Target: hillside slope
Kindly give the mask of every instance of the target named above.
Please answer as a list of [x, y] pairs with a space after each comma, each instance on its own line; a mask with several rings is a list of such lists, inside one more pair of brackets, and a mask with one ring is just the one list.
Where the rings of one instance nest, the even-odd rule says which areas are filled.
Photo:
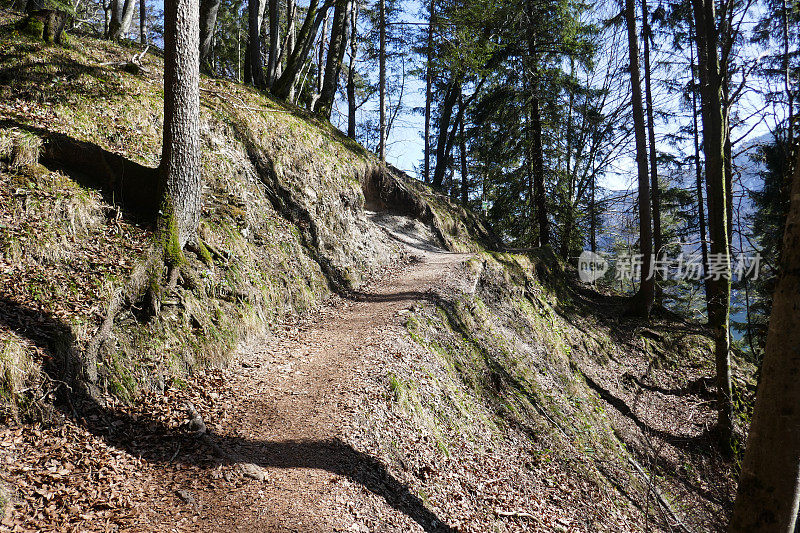
[[[83, 356], [113, 293], [130, 274], [149, 237], [146, 186], [161, 153], [161, 60], [145, 55], [144, 72], [130, 73], [124, 66], [134, 50], [78, 36], [67, 49], [34, 42], [13, 29], [14, 14], [2, 13], [0, 76], [0, 334], [5, 426], [0, 435], [8, 507], [5, 524], [59, 530], [101, 530], [110, 523], [133, 529], [409, 530], [630, 530], [677, 527], [715, 529], [722, 525], [733, 493], [732, 466], [717, 454], [707, 430], [713, 418], [709, 341], [700, 327], [666, 320], [643, 323], [619, 320], [621, 302], [570, 284], [571, 273], [546, 249], [520, 254], [498, 253], [496, 239], [477, 216], [396, 172], [381, 173], [372, 155], [325, 124], [238, 84], [208, 78], [202, 81], [204, 210], [200, 231], [213, 256], [212, 267], [190, 254], [203, 286], [175, 289], [161, 315], [149, 319], [134, 306], [120, 316], [96, 363]], [[87, 378], [91, 399], [76, 394]]]

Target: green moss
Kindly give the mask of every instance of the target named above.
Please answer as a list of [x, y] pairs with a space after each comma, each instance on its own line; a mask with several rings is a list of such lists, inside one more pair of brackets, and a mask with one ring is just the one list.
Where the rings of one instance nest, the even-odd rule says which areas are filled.
[[44, 23], [40, 19], [29, 17], [23, 21], [20, 30], [23, 33], [33, 37], [37, 39], [43, 39], [44, 29]]
[[182, 247], [180, 243], [178, 226], [175, 214], [173, 200], [167, 195], [162, 204], [159, 223], [160, 233], [159, 241], [164, 253], [164, 261], [167, 266], [174, 268], [185, 264], [186, 260]]

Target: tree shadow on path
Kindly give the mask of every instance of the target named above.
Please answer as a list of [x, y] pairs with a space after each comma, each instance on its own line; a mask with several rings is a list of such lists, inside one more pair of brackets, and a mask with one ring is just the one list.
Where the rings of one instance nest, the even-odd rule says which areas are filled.
[[439, 519], [407, 486], [394, 477], [378, 459], [355, 449], [339, 439], [323, 440], [258, 441], [228, 435], [204, 434], [199, 435], [182, 428], [172, 428], [150, 415], [134, 416], [122, 410], [107, 408], [82, 391], [77, 371], [81, 366], [79, 353], [75, 348], [75, 338], [70, 327], [49, 313], [32, 309], [0, 295], [0, 329], [8, 329], [29, 340], [46, 354], [45, 371], [54, 382], [69, 385], [59, 389], [62, 410], [66, 416], [109, 444], [150, 463], [164, 465], [181, 463], [210, 469], [222, 464], [254, 464], [263, 468], [291, 469], [295, 468], [318, 469], [345, 477], [384, 499], [391, 507], [413, 519], [427, 532], [446, 533], [455, 531]]

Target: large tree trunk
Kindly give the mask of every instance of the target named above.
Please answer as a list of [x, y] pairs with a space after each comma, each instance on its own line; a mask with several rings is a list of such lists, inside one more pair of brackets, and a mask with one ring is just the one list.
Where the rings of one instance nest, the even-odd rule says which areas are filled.
[[640, 77], [638, 42], [636, 27], [634, 0], [625, 0], [625, 12], [629, 49], [632, 106], [635, 138], [639, 198], [638, 205], [639, 209], [640, 243], [640, 248], [642, 259], [639, 290], [632, 300], [629, 313], [636, 316], [648, 317], [652, 309], [654, 298], [654, 284], [652, 264], [653, 257], [651, 219], [650, 190], [648, 171], [646, 139]]
[[320, 96], [315, 109], [317, 113], [329, 119], [331, 114], [340, 76], [342, 63], [346, 46], [348, 19], [347, 14], [349, 10], [350, 0], [336, 0], [331, 32], [331, 36], [325, 68], [323, 85]]
[[247, 64], [249, 67], [250, 80], [253, 86], [261, 90], [266, 90], [266, 81], [263, 66], [263, 59], [261, 49], [261, 29], [260, 25], [261, 17], [261, 3], [257, 0], [248, 0], [248, 33], [247, 56]]
[[649, 19], [647, 0], [641, 0], [643, 23], [643, 48], [645, 77], [645, 96], [647, 111], [647, 126], [649, 150], [650, 180], [650, 190], [652, 205], [652, 218], [654, 253], [657, 259], [663, 250], [661, 223], [660, 190], [658, 177], [656, 144], [654, 128], [654, 114], [651, 84], [651, 71], [650, 50], [651, 30]]
[[164, 6], [165, 11], [164, 52], [165, 57], [164, 78], [164, 121], [162, 157], [160, 167], [160, 213], [157, 226], [157, 232], [165, 252], [165, 262], [171, 267], [176, 267], [182, 256], [182, 251], [187, 242], [195, 239], [200, 216], [201, 189], [199, 126], [199, 3], [195, 0], [166, 0]]
[[201, 65], [205, 71], [211, 72], [209, 61], [216, 23], [217, 16], [221, 2], [221, 0], [200, 0], [200, 59]]
[[800, 160], [794, 174], [790, 207], [785, 228], [780, 276], [776, 287], [754, 412], [748, 437], [730, 529], [730, 533], [791, 533], [795, 531], [800, 497], [800, 302], [800, 292]]
[[730, 453], [733, 430], [732, 391], [730, 371], [730, 353], [729, 316], [731, 284], [730, 249], [728, 238], [726, 181], [724, 160], [725, 142], [722, 90], [718, 50], [714, 0], [692, 0], [699, 60], [699, 73], [701, 92], [701, 106], [703, 126], [703, 144], [705, 161], [710, 243], [709, 264], [718, 275], [719, 279], [710, 279], [708, 283], [710, 294], [708, 300], [708, 322], [714, 338], [717, 381], [718, 433], [724, 450]]

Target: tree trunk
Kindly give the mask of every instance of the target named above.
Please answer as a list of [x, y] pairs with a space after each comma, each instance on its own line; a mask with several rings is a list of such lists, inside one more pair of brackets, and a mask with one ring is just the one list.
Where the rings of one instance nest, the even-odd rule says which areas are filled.
[[201, 65], [207, 72], [211, 72], [209, 61], [212, 43], [215, 30], [217, 16], [221, 2], [221, 0], [200, 0], [200, 59]]
[[448, 141], [452, 112], [458, 97], [460, 90], [460, 76], [455, 76], [448, 86], [442, 106], [439, 122], [439, 131], [436, 149], [436, 163], [432, 183], [433, 187], [438, 188], [442, 187], [448, 164], [449, 155], [448, 146]]
[[459, 94], [459, 106], [461, 118], [459, 122], [459, 147], [461, 167], [461, 202], [466, 206], [468, 202], [469, 192], [468, 162], [467, 159], [466, 142], [464, 122], [464, 118], [466, 110], [464, 108], [463, 94]]
[[534, 83], [532, 88], [533, 94], [531, 105], [532, 151], [533, 162], [532, 164], [534, 192], [536, 207], [536, 215], [538, 222], [538, 242], [539, 246], [548, 246], [550, 242], [549, 233], [549, 225], [546, 201], [546, 197], [544, 175], [544, 163], [542, 143], [542, 131], [540, 105], [540, 101], [538, 95], [538, 84]]
[[118, 41], [126, 35], [130, 28], [133, 17], [135, 5], [135, 0], [115, 0], [112, 2], [111, 17], [111, 21], [109, 25], [109, 31], [108, 38], [113, 41]]
[[729, 529], [730, 533], [794, 532], [797, 519], [800, 499], [800, 378], [800, 302], [797, 297], [800, 292], [800, 160], [796, 166], [789, 210], [785, 229], [780, 274], [774, 295], [772, 310], [753, 417], [747, 442], [732, 520]]
[[658, 177], [656, 144], [654, 128], [654, 114], [651, 84], [651, 71], [650, 50], [651, 30], [649, 19], [647, 0], [641, 0], [643, 23], [643, 46], [645, 77], [645, 95], [647, 111], [647, 126], [649, 150], [650, 180], [650, 190], [652, 205], [652, 218], [654, 253], [657, 259], [662, 252], [662, 239], [660, 203], [660, 189]]
[[[709, 272], [708, 259], [708, 242], [706, 228], [706, 219], [704, 202], [703, 197], [703, 183], [701, 165], [698, 122], [697, 91], [698, 86], [695, 85], [695, 77], [694, 43], [690, 43], [691, 70], [692, 80], [693, 138], [694, 142], [695, 160], [696, 188], [698, 203], [698, 220], [701, 242], [701, 253], [703, 268], [703, 272]], [[707, 279], [704, 279], [704, 289], [706, 305], [708, 309], [710, 292]], [[694, 39], [693, 34], [690, 38]]]
[[164, 119], [162, 155], [160, 167], [160, 212], [157, 229], [168, 266], [175, 267], [182, 257], [182, 251], [187, 242], [195, 239], [200, 216], [201, 198], [200, 146], [199, 135], [199, 2], [192, 0], [166, 0], [164, 6], [165, 11], [164, 50], [165, 59], [164, 78]]
[[352, 10], [349, 20], [350, 28], [350, 35], [349, 39], [350, 45], [348, 72], [346, 89], [348, 105], [348, 136], [352, 139], [356, 139], [356, 115], [357, 109], [355, 79], [355, 65], [358, 49], [357, 33], [358, 4], [353, 1]]
[[729, 317], [731, 282], [730, 253], [726, 215], [728, 211], [724, 160], [725, 140], [722, 91], [718, 51], [714, 0], [692, 0], [695, 23], [695, 31], [699, 57], [698, 66], [701, 91], [701, 103], [710, 240], [709, 266], [719, 274], [719, 279], [710, 279], [708, 285], [710, 292], [708, 300], [708, 322], [714, 338], [717, 381], [718, 420], [717, 427], [721, 444], [725, 452], [730, 452], [733, 430], [732, 389], [730, 372], [729, 335]]
[[380, 33], [379, 54], [379, 148], [379, 158], [382, 165], [385, 165], [386, 146], [386, 7], [385, 0], [379, 0], [379, 29]]
[[[326, 37], [328, 33], [328, 28], [329, 16], [326, 15], [322, 25], [322, 29], [319, 40], [319, 45], [317, 49], [315, 91], [311, 96], [308, 108], [313, 111], [319, 98], [320, 98], [323, 86], [323, 72], [322, 67], [324, 60], [326, 41]], [[301, 87], [305, 84], [301, 83]]]
[[271, 88], [276, 78], [276, 76], [280, 54], [279, 4], [279, 0], [268, 0], [269, 36], [269, 47], [266, 78], [266, 85]]
[[307, 10], [307, 14], [291, 52], [288, 57], [285, 67], [281, 75], [275, 82], [271, 90], [276, 97], [287, 100], [293, 94], [303, 72], [304, 66], [315, 43], [320, 26], [327, 13], [329, 5], [326, 1], [320, 8], [318, 0], [311, 0]]
[[632, 300], [629, 313], [636, 316], [648, 317], [652, 309], [654, 298], [654, 284], [652, 264], [653, 254], [652, 241], [650, 193], [648, 170], [646, 138], [640, 78], [638, 43], [635, 14], [634, 0], [625, 0], [625, 16], [628, 36], [633, 118], [635, 139], [639, 198], [638, 202], [639, 212], [639, 225], [640, 249], [642, 256], [639, 290]]
[[596, 174], [594, 171], [591, 178], [590, 203], [590, 249], [594, 254], [596, 251], [596, 223], [597, 219], [596, 208], [596, 196], [595, 192], [596, 188]]
[[339, 79], [346, 45], [348, 20], [347, 14], [349, 10], [350, 0], [336, 0], [331, 33], [331, 37], [325, 69], [323, 85], [320, 98], [317, 103], [315, 111], [329, 120], [339, 83]]
[[263, 68], [263, 59], [261, 49], [261, 34], [260, 19], [261, 3], [257, 0], [248, 0], [248, 25], [247, 64], [249, 66], [250, 80], [253, 86], [260, 90], [266, 90], [266, 81]]
[[143, 46], [147, 44], [146, 12], [147, 12], [146, 4], [146, 0], [140, 0], [139, 5], [139, 16], [140, 42]]
[[548, 246], [550, 242], [549, 227], [544, 178], [544, 158], [542, 140], [542, 131], [539, 92], [539, 69], [537, 53], [536, 37], [534, 31], [537, 16], [534, 9], [534, 4], [532, 0], [525, 0], [527, 55], [523, 61], [524, 76], [528, 86], [530, 102], [530, 120], [528, 125], [529, 131], [525, 134], [530, 136], [531, 149], [528, 156], [532, 160], [531, 167], [535, 200], [535, 210], [538, 223], [538, 246]]
[[430, 4], [426, 54], [427, 58], [426, 65], [426, 86], [424, 137], [424, 161], [423, 178], [425, 183], [430, 183], [431, 177], [430, 169], [431, 155], [430, 132], [432, 101], [432, 85], [433, 75], [432, 71], [433, 53], [433, 28], [435, 13], [435, 0], [431, 0]]

